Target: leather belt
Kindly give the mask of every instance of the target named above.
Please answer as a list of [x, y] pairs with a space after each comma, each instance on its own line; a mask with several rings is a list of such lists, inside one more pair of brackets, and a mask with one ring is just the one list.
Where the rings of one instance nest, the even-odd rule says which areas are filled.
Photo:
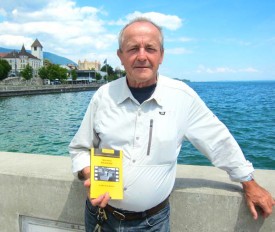
[[168, 196], [165, 200], [156, 206], [143, 212], [126, 212], [115, 208], [109, 205], [106, 205], [106, 207], [104, 209], [110, 213], [118, 220], [126, 220], [126, 221], [143, 219], [143, 218], [151, 216], [157, 213], [165, 207], [169, 202], [169, 198]]

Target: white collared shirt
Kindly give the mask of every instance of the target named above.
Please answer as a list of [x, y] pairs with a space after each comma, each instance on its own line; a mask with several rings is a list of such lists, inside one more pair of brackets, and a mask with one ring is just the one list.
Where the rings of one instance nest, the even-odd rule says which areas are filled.
[[159, 76], [156, 88], [152, 96], [141, 104], [132, 96], [125, 77], [119, 79], [102, 86], [94, 95], [92, 99], [79, 129], [69, 146], [72, 162], [72, 167], [74, 174], [90, 165], [90, 148], [98, 143], [97, 135], [100, 139], [99, 147], [123, 150], [124, 154], [123, 160], [124, 176], [124, 199], [119, 201], [111, 200], [110, 205], [117, 208], [133, 211], [142, 211], [154, 207], [166, 198], [171, 192], [175, 181], [177, 158], [184, 140], [188, 140], [199, 150], [208, 157], [215, 166], [227, 171], [231, 179], [235, 181], [242, 181], [254, 171], [252, 164], [246, 160], [239, 146], [228, 130], [208, 108], [193, 90], [182, 82]]

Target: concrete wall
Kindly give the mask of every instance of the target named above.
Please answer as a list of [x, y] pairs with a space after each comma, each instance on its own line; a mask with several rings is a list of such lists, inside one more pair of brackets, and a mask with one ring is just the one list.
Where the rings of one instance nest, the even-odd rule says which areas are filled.
[[[83, 231], [84, 202], [86, 194], [81, 182], [75, 179], [71, 173], [71, 161], [69, 157], [24, 154], [14, 153], [0, 152], [0, 232], [20, 232], [21, 223], [22, 216], [26, 217], [51, 220], [49, 224], [53, 226], [58, 224], [67, 223], [71, 224], [69, 228], [62, 231]], [[275, 212], [272, 216], [265, 220], [261, 217], [256, 222], [252, 219], [244, 201], [240, 184], [231, 182], [225, 172], [212, 167], [178, 165], [178, 170], [176, 182], [174, 190], [171, 196], [171, 232], [181, 232], [186, 231], [191, 232], [206, 231], [204, 232], [223, 231], [245, 231], [249, 232], [258, 231], [264, 231], [268, 232], [275, 231]], [[262, 186], [266, 188], [275, 196], [275, 183], [274, 181], [275, 171], [267, 170], [257, 170], [255, 174], [258, 181]], [[32, 230], [35, 231], [61, 231], [61, 230], [42, 230]]]

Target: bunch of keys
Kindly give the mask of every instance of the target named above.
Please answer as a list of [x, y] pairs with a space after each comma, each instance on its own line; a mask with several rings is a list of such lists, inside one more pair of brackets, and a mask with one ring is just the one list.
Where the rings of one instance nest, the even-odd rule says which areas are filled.
[[98, 222], [94, 230], [94, 232], [101, 232], [101, 228], [103, 223], [107, 220], [107, 216], [105, 210], [102, 208], [98, 208], [98, 212], [97, 219]]

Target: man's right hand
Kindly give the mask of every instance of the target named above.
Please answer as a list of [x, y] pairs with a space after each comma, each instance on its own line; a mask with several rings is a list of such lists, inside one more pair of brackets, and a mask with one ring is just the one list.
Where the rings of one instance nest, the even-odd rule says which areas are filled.
[[109, 193], [107, 193], [103, 194], [96, 198], [90, 198], [90, 167], [85, 167], [81, 172], [81, 173], [85, 179], [84, 184], [84, 185], [86, 189], [88, 198], [89, 198], [92, 205], [95, 206], [99, 206], [100, 208], [104, 208], [108, 203], [111, 198], [110, 199]]

